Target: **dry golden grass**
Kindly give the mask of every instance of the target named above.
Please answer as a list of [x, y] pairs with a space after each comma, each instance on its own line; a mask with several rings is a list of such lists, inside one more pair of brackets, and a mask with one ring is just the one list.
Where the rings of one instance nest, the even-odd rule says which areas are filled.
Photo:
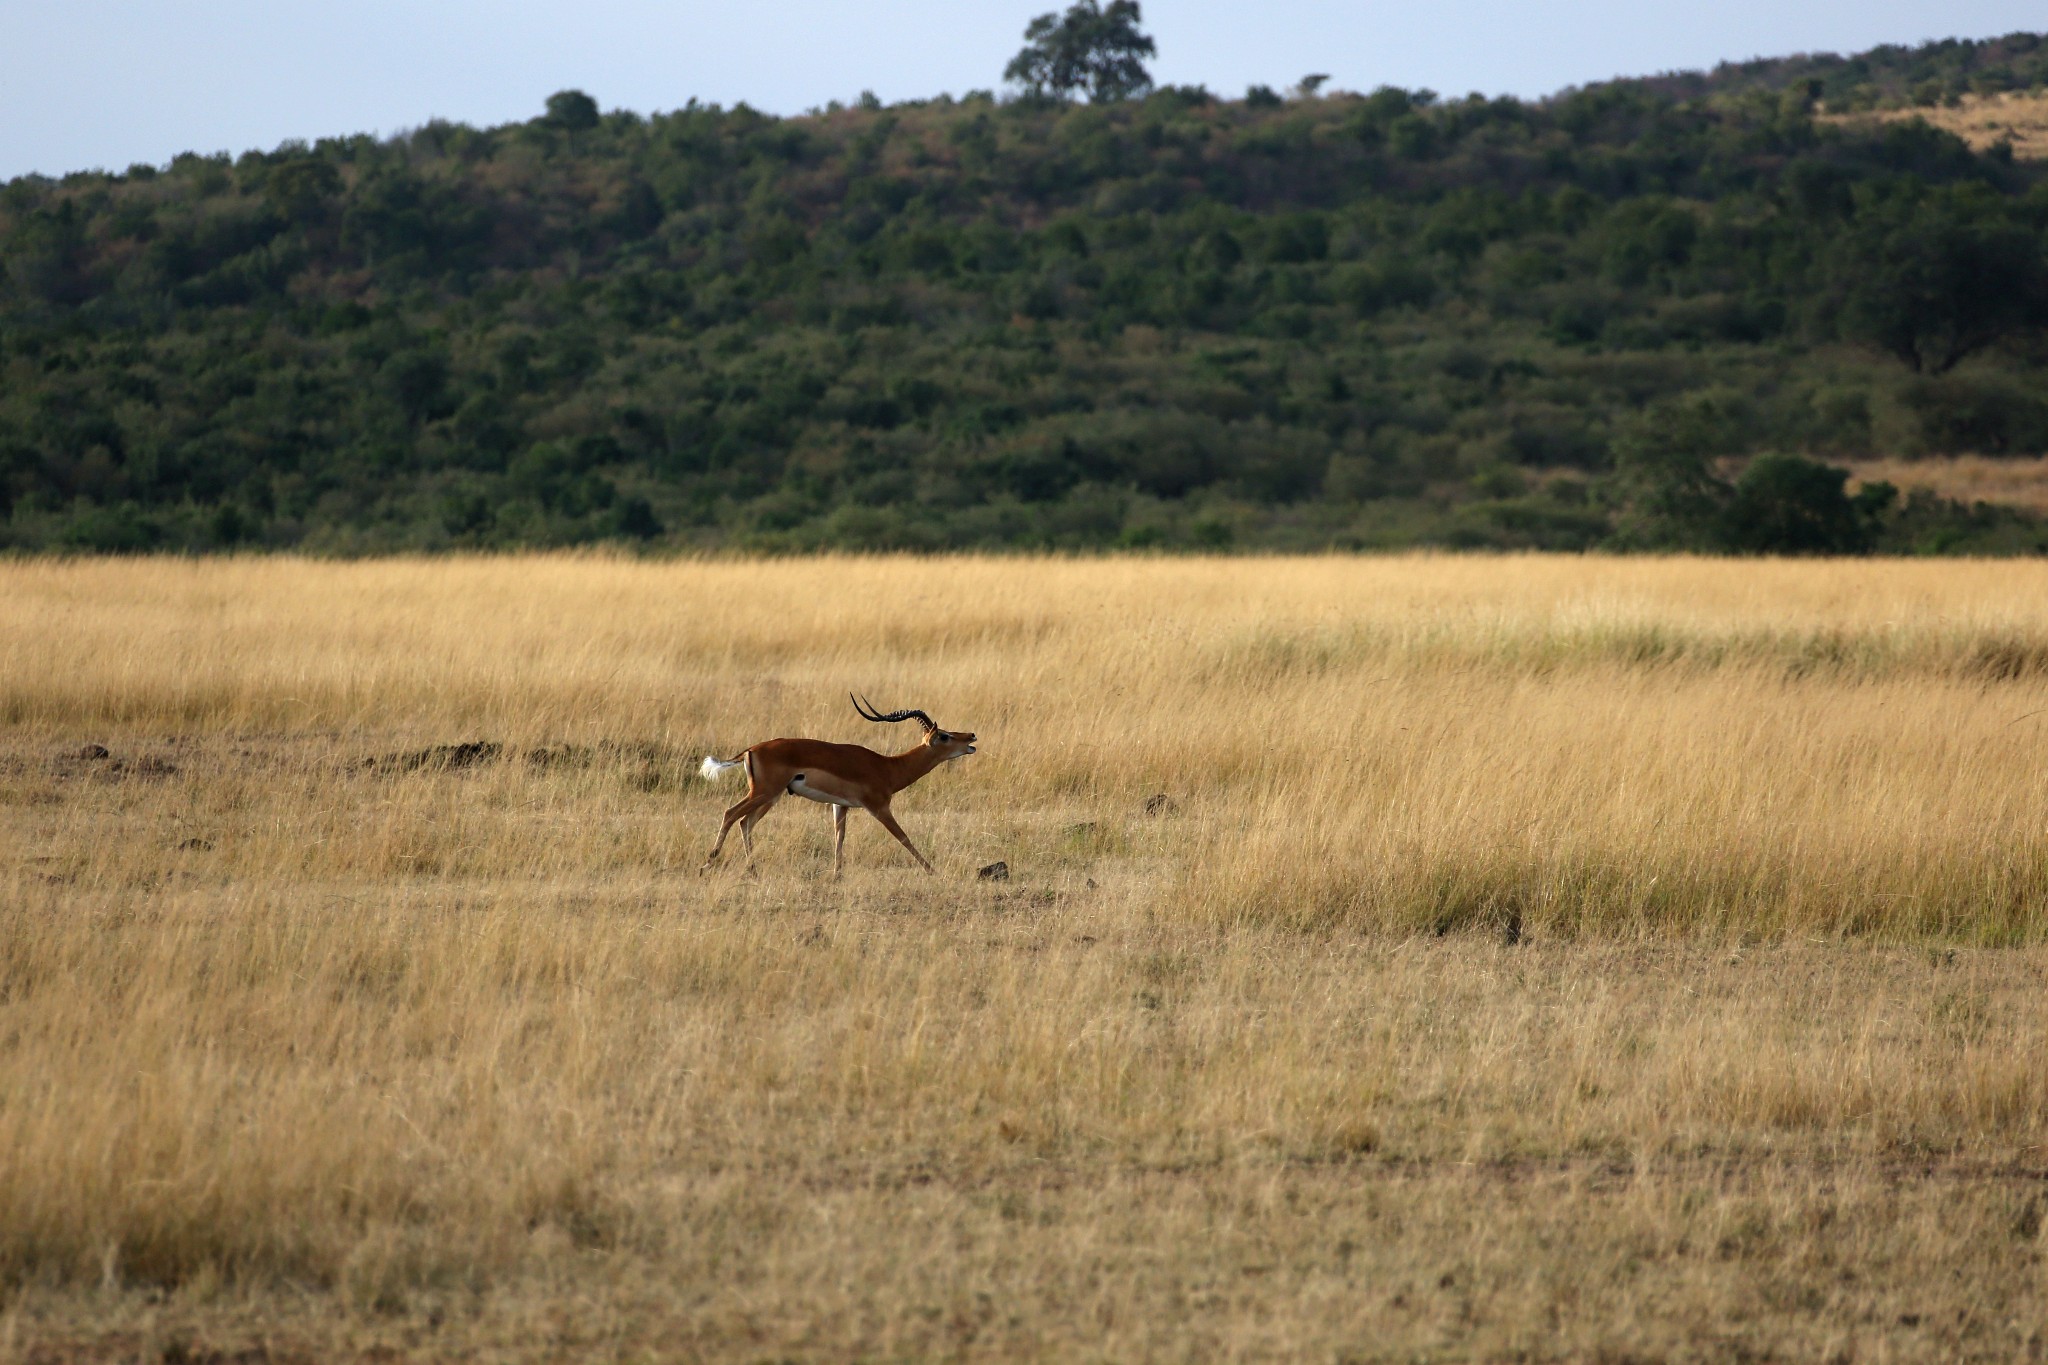
[[[2043, 1349], [2048, 1043], [2048, 564], [1422, 558], [1179, 561], [859, 560], [653, 565], [586, 557], [316, 565], [289, 561], [12, 563], [0, 579], [0, 1354], [33, 1359], [386, 1356], [1291, 1358], [1822, 1355], [2009, 1357]], [[982, 733], [984, 751], [905, 793], [897, 813], [941, 870], [929, 879], [860, 815], [837, 883], [822, 810], [786, 801], [760, 826], [758, 875], [690, 875], [739, 785], [698, 781], [695, 759], [780, 733], [908, 743], [852, 717], [848, 687]], [[503, 744], [502, 757], [450, 770], [403, 756], [462, 740]], [[973, 868], [1001, 857], [1014, 879], [978, 883]]]
[[2048, 92], [2025, 91], [1965, 96], [1958, 105], [1914, 108], [1820, 116], [1823, 122], [1895, 122], [1919, 119], [1958, 136], [1980, 153], [2003, 140], [2011, 143], [2016, 160], [2040, 160], [2048, 157]]
[[2048, 515], [2048, 457], [1990, 457], [1965, 455], [1947, 458], [1916, 459], [1888, 458], [1849, 462], [1847, 466], [1856, 484], [1886, 481], [1905, 491], [1926, 489], [1942, 497], [1969, 504], [1981, 502], [2019, 507], [2040, 515]]

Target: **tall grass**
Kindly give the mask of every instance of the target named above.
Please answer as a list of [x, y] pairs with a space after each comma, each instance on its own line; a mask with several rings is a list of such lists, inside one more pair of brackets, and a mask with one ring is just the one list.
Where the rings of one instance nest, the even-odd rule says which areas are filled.
[[[232, 840], [219, 871], [343, 878], [411, 871], [522, 877], [681, 866], [731, 793], [697, 784], [670, 760], [784, 734], [907, 743], [856, 720], [844, 696], [852, 688], [984, 734], [983, 753], [905, 798], [956, 870], [972, 859], [1070, 871], [1101, 841], [1147, 852], [1151, 883], [1182, 918], [1405, 932], [1501, 920], [1550, 934], [1872, 934], [1994, 944], [2036, 941], [2048, 919], [2048, 570], [2029, 564], [1778, 564], [1419, 558], [1183, 562], [857, 559], [652, 566], [601, 558], [336, 565], [267, 561], [11, 565], [0, 626], [0, 712], [23, 745], [168, 735], [185, 744], [321, 735], [332, 749], [294, 752], [315, 792], [275, 809], [264, 838]], [[580, 819], [575, 796], [591, 779], [513, 767], [427, 823], [404, 796], [350, 775], [348, 759], [458, 739], [534, 747], [636, 746], [649, 792], [625, 817]], [[154, 876], [150, 860], [66, 845], [98, 831], [52, 820], [47, 850], [110, 886]], [[262, 788], [275, 769], [218, 759], [170, 792]], [[789, 832], [807, 812], [791, 809], [763, 826], [771, 866], [806, 869]], [[1174, 820], [1140, 820], [1137, 803], [1160, 791], [1175, 799]]]
[[[1839, 1286], [1828, 1219], [1872, 1249], [1849, 1300], [1879, 1351], [1913, 1353], [1905, 1321], [1941, 1309], [1941, 1350], [2019, 1351], [2040, 1290], [2008, 1260], [2041, 1245], [2025, 1184], [2047, 1139], [2048, 565], [1488, 559], [1145, 561], [843, 559], [651, 565], [596, 557], [329, 564], [280, 561], [14, 563], [0, 576], [0, 1288], [1, 1334], [95, 1333], [167, 1292], [177, 1320], [273, 1341], [295, 1303], [325, 1305], [313, 1355], [462, 1315], [473, 1346], [766, 1355], [1328, 1354], [1367, 1338], [1410, 1353], [1589, 1351], [1834, 1350], [1775, 1286]], [[738, 786], [701, 782], [694, 760], [781, 733], [908, 744], [853, 717], [847, 689], [981, 733], [983, 751], [906, 792], [896, 811], [941, 869], [928, 879], [867, 822], [835, 883], [823, 812], [788, 801], [757, 830], [758, 873], [691, 874]], [[1652, 1282], [1673, 1316], [1635, 1314]]]

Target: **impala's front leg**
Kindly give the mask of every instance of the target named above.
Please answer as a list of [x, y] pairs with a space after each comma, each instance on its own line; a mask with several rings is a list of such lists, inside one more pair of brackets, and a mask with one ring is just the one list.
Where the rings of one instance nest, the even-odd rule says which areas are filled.
[[912, 854], [928, 873], [934, 873], [935, 869], [916, 848], [901, 827], [894, 819], [886, 804], [867, 807], [877, 820]]
[[834, 834], [834, 875], [836, 880], [841, 874], [843, 869], [843, 851], [846, 834], [848, 807], [834, 804], [830, 808]]

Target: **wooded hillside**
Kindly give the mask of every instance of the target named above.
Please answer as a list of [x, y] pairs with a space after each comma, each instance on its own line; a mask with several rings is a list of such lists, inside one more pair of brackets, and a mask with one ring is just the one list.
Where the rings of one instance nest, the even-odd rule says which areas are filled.
[[1406, 91], [1229, 99], [1182, 87], [1095, 106], [986, 97], [823, 110], [799, 119], [697, 105], [646, 118], [564, 91], [534, 121], [486, 130], [435, 123], [394, 139], [351, 138], [0, 186], [0, 544], [29, 549], [270, 546], [337, 552], [593, 542], [750, 547], [1594, 545], [1777, 549], [2043, 549], [2048, 532], [2024, 515], [1846, 488], [1829, 458], [2048, 451], [2039, 336], [2048, 314], [2044, 170], [1915, 121], [1831, 122], [1827, 111], [2011, 87], [2048, 78], [2048, 43], [2015, 37], [1613, 83], [1534, 102]]

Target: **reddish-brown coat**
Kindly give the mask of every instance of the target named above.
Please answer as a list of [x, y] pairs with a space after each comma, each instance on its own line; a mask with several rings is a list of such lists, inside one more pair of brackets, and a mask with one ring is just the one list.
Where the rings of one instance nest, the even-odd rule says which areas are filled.
[[707, 870], [715, 862], [732, 827], [738, 824], [748, 856], [752, 856], [751, 827], [786, 794], [825, 803], [832, 808], [835, 839], [835, 875], [842, 865], [847, 809], [866, 809], [930, 872], [933, 868], [894, 819], [890, 806], [893, 797], [943, 763], [975, 752], [975, 734], [951, 732], [932, 727], [923, 742], [903, 754], [885, 755], [861, 746], [800, 738], [782, 738], [755, 744], [730, 761], [745, 763], [749, 784], [748, 794], [725, 812], [719, 835], [701, 870]]

